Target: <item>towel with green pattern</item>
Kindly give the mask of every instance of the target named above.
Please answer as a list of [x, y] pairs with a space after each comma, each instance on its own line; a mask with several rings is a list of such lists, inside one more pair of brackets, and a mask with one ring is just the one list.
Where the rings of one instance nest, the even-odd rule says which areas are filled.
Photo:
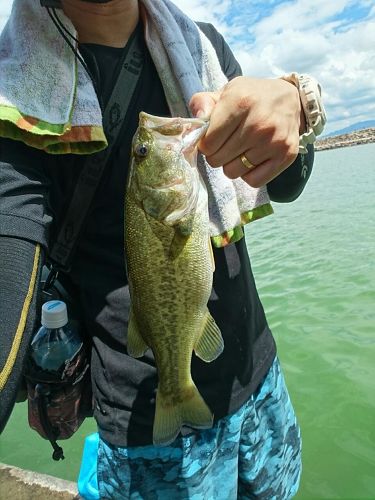
[[[0, 36], [0, 136], [16, 139], [36, 148], [43, 149], [51, 153], [90, 153], [103, 149], [107, 144], [102, 125], [102, 114], [94, 88], [86, 72], [56, 28], [44, 7], [41, 7], [39, 1], [31, 0], [14, 0], [11, 15]], [[76, 37], [76, 32], [71, 22], [60, 10], [59, 15], [67, 29]]]

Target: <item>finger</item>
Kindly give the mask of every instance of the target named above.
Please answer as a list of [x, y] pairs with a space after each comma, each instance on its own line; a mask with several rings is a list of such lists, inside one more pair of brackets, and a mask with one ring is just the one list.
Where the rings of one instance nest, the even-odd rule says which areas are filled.
[[[249, 159], [252, 163], [257, 164], [261, 163], [270, 157], [270, 141], [268, 136], [259, 136], [259, 134], [253, 133], [250, 127], [240, 126], [235, 131], [215, 153], [211, 155], [206, 155], [206, 159], [211, 166], [216, 167], [226, 165], [230, 166], [228, 172], [232, 171], [232, 164], [240, 165], [238, 160], [242, 154], [250, 155]], [[238, 171], [236, 167], [233, 171]]]
[[237, 112], [235, 103], [232, 98], [223, 94], [213, 110], [211, 115], [209, 127], [205, 135], [200, 142], [199, 147], [203, 154], [207, 156], [211, 156], [217, 153], [224, 145], [230, 137], [236, 134], [243, 129], [247, 114], [243, 109], [241, 112]]
[[201, 92], [193, 95], [190, 101], [189, 106], [193, 116], [198, 118], [205, 119], [209, 119], [216, 104], [220, 97], [220, 92]]
[[[296, 139], [289, 138], [289, 140], [283, 140], [273, 152], [268, 154], [269, 157], [264, 159], [263, 162], [259, 161], [261, 157], [261, 152], [257, 154], [256, 150], [251, 150], [246, 152], [246, 158], [257, 167], [241, 176], [251, 185], [255, 187], [261, 186], [269, 182], [277, 176], [294, 162], [298, 154], [298, 143]], [[268, 147], [266, 151], [270, 151]]]
[[265, 185], [279, 175], [283, 171], [289, 166], [287, 165], [281, 165], [277, 160], [273, 159], [269, 159], [264, 162], [258, 165], [253, 169], [249, 171], [249, 170], [242, 176], [243, 180], [253, 187], [258, 188]]
[[[266, 148], [255, 148], [246, 150], [243, 154], [239, 155], [236, 152], [236, 157], [232, 161], [223, 164], [223, 169], [225, 174], [228, 178], [233, 179], [246, 175], [249, 171], [266, 162], [269, 158], [269, 154]], [[252, 167], [246, 166], [246, 163], [250, 163]], [[244, 157], [244, 161], [242, 161], [241, 157]]]

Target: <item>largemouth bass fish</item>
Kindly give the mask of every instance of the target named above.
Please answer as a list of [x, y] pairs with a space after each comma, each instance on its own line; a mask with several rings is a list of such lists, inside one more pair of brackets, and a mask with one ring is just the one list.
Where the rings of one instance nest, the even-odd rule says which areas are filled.
[[223, 350], [223, 340], [219, 329], [206, 307], [211, 291], [214, 267], [212, 248], [210, 243], [207, 192], [196, 166], [197, 143], [207, 128], [207, 122], [199, 119], [164, 118], [141, 113], [139, 127], [134, 138], [132, 148], [132, 158], [126, 195], [125, 224], [125, 244], [129, 284], [132, 304], [128, 328], [128, 354], [134, 357], [141, 357], [150, 346], [154, 355], [159, 377], [153, 433], [154, 444], [167, 445], [174, 441], [183, 425], [201, 429], [212, 427], [213, 415], [194, 384], [190, 370], [193, 349], [202, 360], [209, 362], [217, 358]]

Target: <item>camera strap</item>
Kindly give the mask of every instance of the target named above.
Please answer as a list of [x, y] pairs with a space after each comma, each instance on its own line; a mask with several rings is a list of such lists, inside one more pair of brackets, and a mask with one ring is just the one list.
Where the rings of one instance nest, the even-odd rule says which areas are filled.
[[111, 95], [103, 113], [103, 124], [108, 143], [108, 147], [104, 150], [88, 156], [79, 177], [56, 241], [53, 246], [50, 255], [52, 263], [52, 269], [48, 280], [50, 284], [54, 281], [59, 270], [68, 271], [73, 251], [101, 178], [118, 138], [143, 68], [144, 58], [141, 43], [142, 30], [136, 29], [132, 37], [129, 41], [129, 46], [122, 61], [118, 76]]

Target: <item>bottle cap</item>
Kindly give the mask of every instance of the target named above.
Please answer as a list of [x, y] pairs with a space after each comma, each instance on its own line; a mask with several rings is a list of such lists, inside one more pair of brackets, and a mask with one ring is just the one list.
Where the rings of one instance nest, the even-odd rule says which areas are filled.
[[66, 325], [68, 322], [67, 308], [65, 303], [57, 300], [52, 300], [54, 301], [49, 301], [43, 304], [42, 309], [41, 323], [44, 327], [52, 329], [60, 328]]

